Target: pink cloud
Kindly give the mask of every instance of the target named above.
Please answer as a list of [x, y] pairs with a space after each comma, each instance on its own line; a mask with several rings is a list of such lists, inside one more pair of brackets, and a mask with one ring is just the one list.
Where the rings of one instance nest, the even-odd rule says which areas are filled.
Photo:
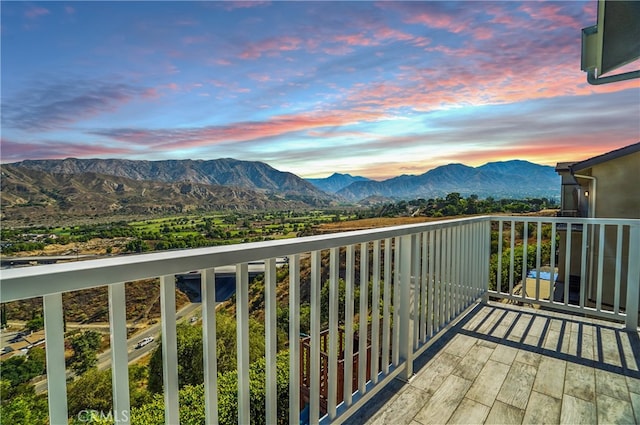
[[322, 49], [323, 52], [329, 55], [338, 56], [344, 56], [353, 52], [354, 50], [345, 45], [341, 45], [343, 46], [338, 46], [326, 47]]
[[239, 1], [222, 1], [223, 7], [225, 10], [230, 11], [236, 9], [243, 9], [264, 6], [272, 3], [269, 1], [252, 0], [248, 1], [243, 1], [237, 0]]
[[584, 26], [584, 22], [579, 21], [575, 17], [562, 13], [562, 8], [557, 4], [546, 4], [542, 6], [538, 5], [532, 8], [532, 4], [524, 3], [520, 6], [520, 10], [526, 13], [531, 17], [538, 21], [543, 21], [541, 20], [552, 22], [555, 27], [580, 28]]
[[252, 43], [246, 47], [244, 51], [239, 55], [243, 59], [255, 59], [265, 54], [277, 52], [298, 50], [303, 41], [299, 38], [290, 36], [285, 36], [281, 37], [277, 37], [265, 39], [258, 42]]
[[447, 14], [434, 11], [425, 12], [417, 14], [406, 19], [406, 22], [412, 24], [421, 24], [433, 28], [443, 29], [449, 32], [455, 33], [459, 33], [465, 30], [468, 26], [467, 20], [462, 19], [459, 17], [455, 17]]
[[47, 8], [33, 6], [28, 8], [25, 12], [25, 16], [28, 18], [33, 19], [50, 14], [50, 10], [46, 9]]
[[371, 38], [366, 36], [363, 34], [353, 34], [351, 35], [339, 35], [334, 37], [334, 40], [338, 42], [343, 42], [351, 46], [367, 46], [378, 45], [379, 43]]
[[271, 80], [271, 78], [270, 76], [265, 74], [260, 74], [252, 73], [247, 75], [249, 76], [248, 77], [253, 80], [260, 82], [267, 82]]
[[[336, 127], [364, 122], [377, 121], [380, 117], [379, 113], [372, 113], [361, 111], [337, 110], [329, 112], [311, 114], [283, 115], [274, 117], [266, 121], [256, 122], [238, 122], [223, 126], [218, 126], [188, 129], [165, 129], [157, 130], [135, 129], [119, 129], [94, 132], [95, 134], [123, 142], [147, 146], [154, 145], [155, 149], [166, 150], [212, 145], [221, 143], [249, 141], [278, 136], [294, 132], [309, 131], [326, 127]], [[170, 141], [156, 146], [157, 140], [170, 140]]]
[[492, 38], [494, 34], [494, 33], [490, 28], [484, 27], [480, 27], [473, 30], [473, 38], [479, 40], [487, 40]]

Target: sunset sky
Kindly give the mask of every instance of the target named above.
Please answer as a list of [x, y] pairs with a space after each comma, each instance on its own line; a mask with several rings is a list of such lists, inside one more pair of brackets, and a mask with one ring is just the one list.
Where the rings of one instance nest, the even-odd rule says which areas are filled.
[[26, 159], [117, 158], [152, 160], [229, 158], [265, 162], [277, 169], [306, 177], [325, 177], [335, 172], [383, 179], [402, 174], [421, 174], [441, 164], [460, 163], [475, 166], [498, 160], [523, 159], [542, 164], [584, 159], [640, 141], [640, 80], [591, 87], [580, 70], [581, 28], [596, 24], [596, 0], [555, 2], [206, 2], [1, 2], [1, 159], [4, 164]]

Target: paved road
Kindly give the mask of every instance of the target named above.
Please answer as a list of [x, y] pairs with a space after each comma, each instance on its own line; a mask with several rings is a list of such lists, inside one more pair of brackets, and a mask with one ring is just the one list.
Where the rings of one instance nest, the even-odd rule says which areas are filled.
[[[161, 331], [161, 323], [159, 320], [158, 323], [152, 325], [128, 339], [127, 344], [128, 357], [129, 365], [152, 351], [157, 347], [159, 338]], [[200, 318], [201, 303], [190, 303], [180, 309], [177, 313], [177, 318], [178, 322], [188, 320], [196, 314]], [[108, 349], [98, 355], [97, 363], [97, 367], [100, 371], [111, 367], [111, 349]], [[47, 391], [47, 380], [45, 375], [42, 380], [35, 383], [34, 385], [36, 393], [42, 393]], [[141, 348], [137, 349], [135, 347], [140, 340], [149, 336], [154, 337], [154, 341]], [[67, 377], [74, 376], [73, 372], [68, 370]]]

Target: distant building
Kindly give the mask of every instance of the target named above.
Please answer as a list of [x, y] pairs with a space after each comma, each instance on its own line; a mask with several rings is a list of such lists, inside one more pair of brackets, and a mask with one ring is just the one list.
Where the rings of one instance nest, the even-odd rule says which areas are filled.
[[[601, 155], [578, 162], [557, 164], [556, 171], [562, 178], [561, 199], [561, 210], [559, 215], [567, 217], [640, 219], [640, 142]], [[613, 305], [616, 298], [615, 289], [617, 232], [612, 226], [605, 226], [603, 247], [605, 253], [602, 269], [603, 303]], [[587, 298], [591, 300], [596, 296], [598, 269], [598, 265], [593, 259], [598, 257], [600, 230], [594, 225], [585, 232], [587, 238], [586, 271]], [[579, 290], [582, 266], [581, 250], [582, 246], [582, 226], [573, 225], [571, 242], [570, 283], [571, 291]], [[621, 256], [620, 291], [619, 296], [620, 306], [625, 306], [629, 255], [624, 249]], [[566, 269], [565, 264], [567, 235], [566, 228], [559, 230], [560, 238], [558, 257], [558, 277], [561, 282], [564, 278]], [[625, 231], [621, 238], [629, 240], [629, 233]]]

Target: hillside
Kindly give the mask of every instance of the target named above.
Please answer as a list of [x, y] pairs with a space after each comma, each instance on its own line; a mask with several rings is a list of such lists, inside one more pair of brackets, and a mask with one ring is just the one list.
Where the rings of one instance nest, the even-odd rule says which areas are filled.
[[421, 175], [403, 175], [382, 181], [363, 181], [355, 182], [337, 192], [337, 195], [354, 202], [367, 198], [378, 197], [401, 199], [431, 198], [457, 192], [464, 196], [475, 194], [481, 197], [510, 198], [543, 197], [558, 198], [560, 190], [560, 178], [555, 172], [553, 167], [534, 164], [526, 161], [515, 160], [511, 161], [489, 163], [476, 168], [460, 164], [451, 164], [435, 168]]
[[[107, 287], [100, 287], [90, 289], [63, 293], [63, 304], [66, 321], [83, 323], [108, 322], [109, 318], [108, 307], [108, 292]], [[157, 319], [160, 317], [160, 288], [158, 279], [146, 279], [135, 282], [127, 282], [125, 286], [126, 296], [126, 312], [128, 321], [141, 321]], [[42, 297], [37, 297], [24, 300], [6, 303], [7, 317], [13, 321], [26, 321], [32, 318], [34, 314], [42, 314]], [[189, 297], [177, 288], [176, 293], [176, 305], [178, 310], [189, 302]]]
[[171, 183], [187, 182], [208, 185], [218, 185], [243, 188], [248, 190], [281, 194], [311, 199], [326, 200], [330, 199], [329, 195], [319, 190], [310, 183], [291, 173], [279, 171], [262, 162], [242, 161], [229, 158], [210, 160], [180, 160], [146, 161], [115, 159], [81, 159], [70, 158], [62, 160], [28, 160], [12, 164], [13, 166], [57, 174], [75, 175], [87, 173], [93, 173], [120, 177], [140, 181], [155, 181]]
[[95, 218], [121, 216], [163, 215], [193, 211], [302, 209], [328, 205], [330, 202], [311, 196], [288, 194], [276, 195], [239, 188], [188, 182], [175, 182], [145, 181], [88, 172], [77, 174], [57, 174], [11, 165], [3, 165], [0, 186], [2, 197], [2, 219], [5, 224], [31, 222], [46, 225], [51, 218], [64, 219]]

